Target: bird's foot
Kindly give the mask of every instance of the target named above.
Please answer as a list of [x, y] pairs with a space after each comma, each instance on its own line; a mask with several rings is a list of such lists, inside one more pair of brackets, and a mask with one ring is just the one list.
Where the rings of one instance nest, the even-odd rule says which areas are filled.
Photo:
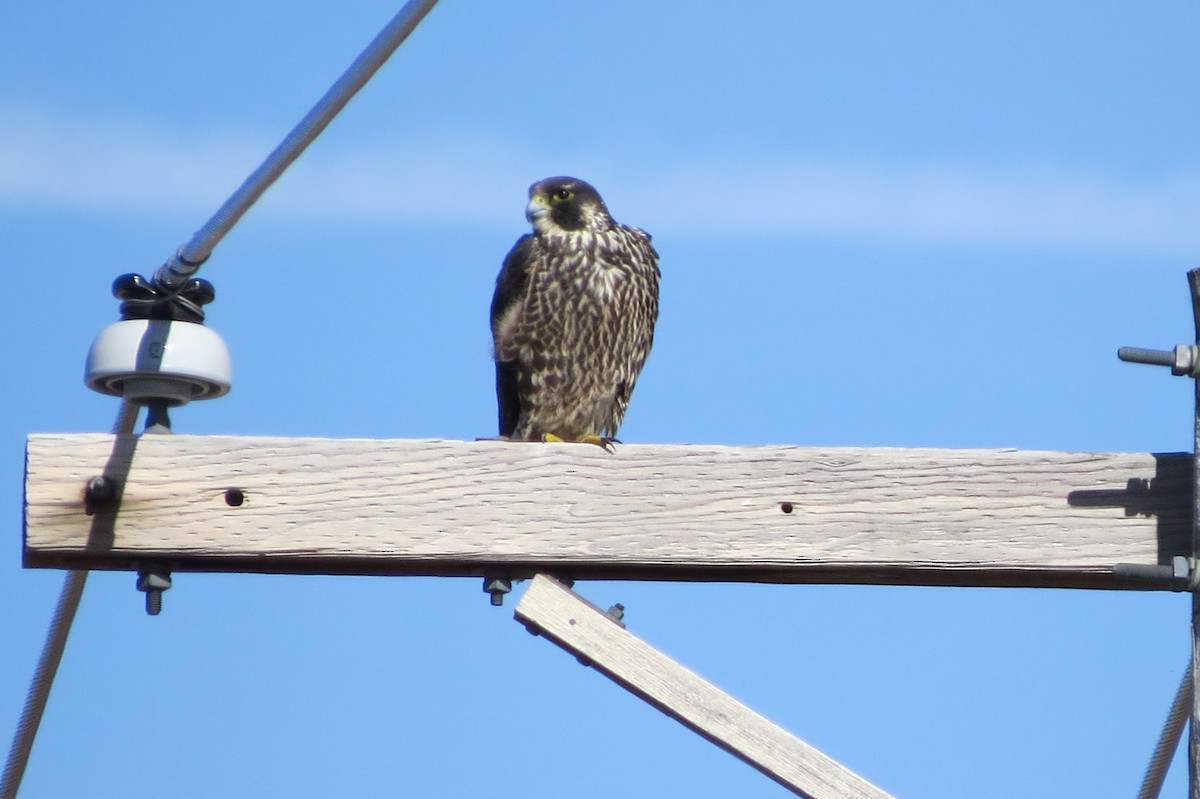
[[620, 443], [616, 439], [597, 435], [586, 435], [578, 440], [582, 443], [586, 443], [593, 444], [600, 447], [610, 453], [615, 452], [615, 444]]
[[541, 436], [541, 441], [549, 443], [586, 443], [598, 446], [608, 452], [615, 452], [614, 444], [621, 443], [613, 438], [604, 437], [593, 434], [589, 434], [576, 439], [569, 440], [553, 433], [546, 433]]

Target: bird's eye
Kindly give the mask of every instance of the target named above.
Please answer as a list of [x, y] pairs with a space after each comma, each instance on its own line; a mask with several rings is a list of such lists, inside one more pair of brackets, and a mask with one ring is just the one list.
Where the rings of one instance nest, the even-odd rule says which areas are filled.
[[558, 201], [565, 201], [569, 199], [573, 196], [573, 192], [565, 188], [561, 188], [553, 193], [553, 198]]

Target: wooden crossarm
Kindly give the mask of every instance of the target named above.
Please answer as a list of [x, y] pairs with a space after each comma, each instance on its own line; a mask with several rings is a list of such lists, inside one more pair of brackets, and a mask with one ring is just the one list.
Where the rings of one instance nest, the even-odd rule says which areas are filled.
[[[523, 578], [542, 571], [578, 578], [780, 582], [821, 582], [1115, 588], [1161, 587], [1114, 577], [1114, 563], [1163, 564], [1190, 551], [1191, 456], [986, 450], [620, 445], [610, 454], [593, 445], [421, 440], [350, 440], [213, 436], [114, 436], [35, 435], [28, 439], [24, 563], [30, 567], [128, 569], [136, 563], [161, 559], [174, 570], [468, 576], [498, 570]], [[104, 474], [121, 488], [114, 503], [88, 507], [84, 488], [89, 478]]]

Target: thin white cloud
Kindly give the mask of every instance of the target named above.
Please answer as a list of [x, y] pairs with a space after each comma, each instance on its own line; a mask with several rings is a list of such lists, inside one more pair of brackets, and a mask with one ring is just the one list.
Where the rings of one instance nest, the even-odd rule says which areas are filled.
[[172, 132], [149, 125], [102, 118], [66, 119], [23, 109], [5, 108], [0, 116], [0, 204], [132, 215], [215, 208], [257, 163], [267, 143], [237, 132], [217, 131], [201, 135]]
[[[669, 225], [694, 230], [813, 234], [863, 238], [871, 240], [1032, 247], [1104, 248], [1115, 247], [1164, 252], [1196, 252], [1200, 247], [1200, 173], [1184, 173], [1154, 182], [1140, 183], [1099, 175], [1071, 174], [1042, 170], [932, 165], [841, 164], [784, 158], [765, 165], [740, 165], [712, 158], [700, 166], [675, 170], [660, 179], [658, 192], [646, 202], [639, 219], [653, 208]], [[672, 202], [672, 196], [692, 198], [686, 203]]]
[[[845, 163], [745, 152], [732, 155], [678, 156], [632, 167], [588, 155], [583, 160], [600, 186], [621, 185], [618, 216], [636, 221], [656, 233], [720, 236], [762, 233], [856, 238], [871, 241], [1027, 247], [1110, 248], [1193, 254], [1200, 248], [1200, 174], [1186, 173], [1143, 183], [1102, 175], [970, 166]], [[232, 131], [182, 132], [160, 126], [99, 119], [76, 120], [8, 109], [0, 133], [0, 204], [127, 215], [187, 211], [202, 219], [213, 211], [276, 144], [263, 135]], [[436, 132], [351, 147], [333, 137], [320, 140], [253, 212], [290, 220], [383, 224], [444, 222], [510, 230], [515, 223], [524, 186], [532, 179], [582, 161], [576, 153], [549, 154], [497, 137]]]

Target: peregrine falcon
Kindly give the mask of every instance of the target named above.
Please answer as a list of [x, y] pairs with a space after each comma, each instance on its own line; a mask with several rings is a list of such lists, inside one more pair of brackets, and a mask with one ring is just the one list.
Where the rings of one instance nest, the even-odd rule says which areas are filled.
[[522, 236], [507, 254], [498, 277], [491, 307], [500, 436], [511, 440], [584, 441], [609, 447], [626, 411], [635, 383], [651, 348], [658, 309], [659, 267], [649, 233], [614, 221], [595, 187], [572, 177], [550, 177], [530, 186], [526, 215], [535, 232]]

